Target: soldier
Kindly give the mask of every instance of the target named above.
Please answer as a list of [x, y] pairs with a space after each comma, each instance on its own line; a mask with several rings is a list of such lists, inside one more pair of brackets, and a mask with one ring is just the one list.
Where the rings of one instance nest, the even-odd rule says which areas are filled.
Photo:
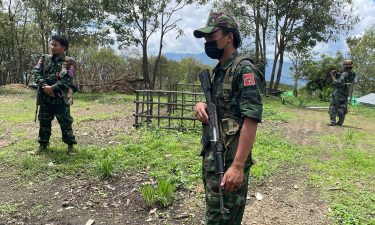
[[[344, 72], [340, 74], [334, 69], [331, 73], [331, 78], [332, 76], [334, 90], [331, 96], [330, 103], [329, 112], [330, 118], [330, 122], [329, 126], [335, 126], [337, 125], [342, 126], [344, 122], [345, 117], [348, 112], [348, 98], [351, 94], [356, 75], [353, 71], [352, 73], [353, 64], [352, 60], [345, 60], [343, 64]], [[336, 117], [339, 116], [339, 119], [336, 123]]]
[[[263, 76], [256, 68], [250, 60], [239, 56], [237, 49], [241, 44], [241, 38], [238, 30], [238, 26], [233, 17], [225, 13], [219, 12], [211, 12], [208, 19], [206, 27], [193, 31], [196, 38], [205, 38], [205, 52], [211, 58], [220, 60], [214, 70], [212, 85], [213, 89], [212, 94], [217, 105], [218, 117], [221, 129], [221, 140], [225, 147], [225, 173], [220, 185], [224, 190], [224, 204], [225, 208], [229, 209], [229, 213], [221, 214], [220, 209], [220, 201], [218, 191], [218, 177], [215, 173], [215, 166], [213, 153], [209, 145], [209, 141], [202, 139], [203, 145], [201, 154], [203, 158], [202, 165], [202, 176], [206, 194], [206, 208], [205, 225], [240, 225], [243, 216], [248, 188], [249, 171], [252, 164], [251, 153], [256, 134], [258, 124], [262, 118], [262, 110], [261, 91], [265, 84]], [[201, 102], [196, 104], [195, 109], [197, 118], [203, 123], [207, 123], [208, 117], [206, 110], [207, 105]]]
[[70, 114], [70, 106], [72, 103], [72, 95], [73, 78], [75, 75], [75, 61], [71, 58], [64, 55], [69, 46], [68, 40], [63, 36], [57, 35], [52, 37], [51, 47], [52, 55], [43, 55], [39, 60], [35, 67], [35, 81], [39, 88], [41, 88], [40, 105], [40, 109], [38, 117], [40, 123], [39, 134], [39, 148], [34, 153], [38, 154], [47, 150], [51, 133], [51, 123], [55, 116], [60, 126], [62, 133], [62, 139], [64, 143], [68, 144], [68, 154], [71, 155], [75, 154], [73, 145], [77, 143], [74, 136], [72, 128], [73, 119]]

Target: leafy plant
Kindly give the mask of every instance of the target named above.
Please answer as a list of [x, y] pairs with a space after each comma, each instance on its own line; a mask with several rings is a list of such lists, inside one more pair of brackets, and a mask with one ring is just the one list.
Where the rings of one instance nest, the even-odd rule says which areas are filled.
[[157, 191], [157, 199], [159, 204], [164, 207], [168, 207], [173, 202], [174, 198], [174, 191], [175, 187], [174, 186], [170, 181], [166, 180], [158, 179], [158, 183], [156, 191]]
[[118, 155], [114, 154], [116, 153], [111, 153], [108, 151], [107, 150], [104, 154], [103, 158], [98, 161], [96, 168], [96, 170], [100, 178], [101, 177], [103, 179], [109, 179], [115, 175], [115, 172], [117, 168], [117, 161]]
[[174, 199], [174, 192], [175, 188], [173, 184], [169, 180], [165, 180], [160, 178], [156, 187], [153, 187], [149, 184], [145, 185], [140, 188], [140, 192], [143, 199], [146, 202], [147, 206], [150, 206], [156, 202], [161, 206], [163, 207], [167, 207], [172, 204], [172, 203]]
[[146, 202], [147, 206], [151, 206], [155, 201], [156, 195], [155, 197], [155, 192], [153, 188], [150, 184], [146, 184], [148, 185], [145, 185], [140, 188], [140, 192], [143, 199]]

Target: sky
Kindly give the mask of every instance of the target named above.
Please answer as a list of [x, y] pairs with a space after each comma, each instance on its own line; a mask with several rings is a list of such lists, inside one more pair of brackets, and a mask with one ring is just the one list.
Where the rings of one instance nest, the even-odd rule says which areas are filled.
[[[176, 18], [181, 18], [182, 20], [178, 23], [179, 27], [183, 30], [185, 35], [177, 39], [176, 40], [177, 33], [172, 31], [165, 36], [165, 42], [163, 48], [163, 53], [200, 53], [204, 52], [204, 40], [193, 38], [193, 31], [204, 26], [211, 8], [210, 4], [207, 5], [198, 7], [195, 5], [188, 6], [176, 13]], [[351, 31], [348, 35], [342, 35], [339, 41], [319, 44], [313, 49], [314, 52], [318, 52], [320, 54], [334, 55], [338, 51], [343, 51], [345, 54], [348, 50], [345, 40], [348, 36], [360, 36], [370, 25], [375, 24], [375, 0], [354, 0], [354, 4], [357, 12], [360, 16], [361, 20], [357, 25], [355, 29]], [[151, 54], [155, 54], [157, 52], [159, 43], [158, 34], [149, 40], [149, 50]], [[272, 44], [267, 49], [273, 49]], [[272, 58], [271, 54], [268, 58]]]

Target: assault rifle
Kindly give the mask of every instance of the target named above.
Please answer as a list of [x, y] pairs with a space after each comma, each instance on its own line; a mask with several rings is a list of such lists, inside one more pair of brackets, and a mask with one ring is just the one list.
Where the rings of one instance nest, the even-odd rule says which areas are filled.
[[214, 154], [215, 166], [215, 171], [218, 176], [219, 181], [218, 186], [220, 201], [220, 210], [222, 214], [230, 212], [224, 207], [223, 192], [221, 185], [221, 182], [223, 178], [225, 170], [224, 153], [224, 146], [220, 138], [220, 129], [218, 120], [216, 104], [214, 103], [212, 95], [212, 87], [210, 77], [208, 70], [203, 70], [199, 75], [199, 77], [201, 84], [206, 100], [208, 116], [208, 125], [203, 124], [205, 135], [208, 135], [210, 139], [210, 146]]
[[43, 93], [42, 92], [43, 86], [35, 84], [36, 83], [32, 83], [32, 84], [27, 85], [32, 88], [37, 90], [36, 101], [36, 107], [34, 121], [35, 123], [37, 120], [39, 109], [40, 104], [41, 102], [41, 98]]

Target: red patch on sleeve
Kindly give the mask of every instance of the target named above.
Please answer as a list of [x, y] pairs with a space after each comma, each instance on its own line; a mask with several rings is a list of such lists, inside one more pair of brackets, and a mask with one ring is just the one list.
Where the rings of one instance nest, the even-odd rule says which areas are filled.
[[254, 86], [255, 84], [255, 80], [254, 73], [248, 73], [243, 75], [244, 86]]

